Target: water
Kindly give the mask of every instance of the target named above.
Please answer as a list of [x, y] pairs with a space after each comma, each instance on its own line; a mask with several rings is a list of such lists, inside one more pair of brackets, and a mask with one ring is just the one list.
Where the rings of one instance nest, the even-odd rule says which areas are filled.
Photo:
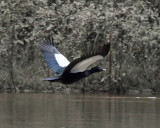
[[106, 95], [71, 95], [49, 94], [14, 94], [2, 93], [0, 96], [0, 128], [159, 128], [160, 124], [160, 99], [153, 97], [148, 98], [146, 97], [110, 97]]

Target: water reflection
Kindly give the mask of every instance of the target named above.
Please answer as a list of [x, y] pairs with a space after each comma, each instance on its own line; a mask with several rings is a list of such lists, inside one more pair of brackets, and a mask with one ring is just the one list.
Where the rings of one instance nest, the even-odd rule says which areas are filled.
[[123, 128], [159, 128], [160, 124], [160, 102], [159, 98], [155, 99], [142, 98], [128, 97], [110, 97], [103, 95], [99, 96], [95, 95], [69, 95], [37, 94], [8, 94], [4, 93], [0, 95], [0, 123], [2, 128], [62, 128], [118, 128], [116, 127]]

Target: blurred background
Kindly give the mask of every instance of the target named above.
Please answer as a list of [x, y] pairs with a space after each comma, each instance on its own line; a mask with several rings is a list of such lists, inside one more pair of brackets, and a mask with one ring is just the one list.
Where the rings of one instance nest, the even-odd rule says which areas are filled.
[[[160, 90], [160, 1], [158, 0], [107, 0], [43, 0], [0, 0], [0, 91], [27, 92], [67, 92], [67, 93], [80, 91], [82, 90], [88, 92], [102, 92], [119, 93], [123, 94], [128, 92], [133, 93], [139, 93], [143, 92], [150, 93], [158, 93]], [[52, 36], [54, 39], [56, 48], [71, 61], [85, 53], [91, 51], [97, 47], [106, 43], [109, 41], [111, 44], [111, 49], [109, 55], [102, 61], [97, 63], [108, 70], [106, 72], [94, 74], [89, 77], [71, 85], [65, 85], [58, 83], [43, 82], [40, 79], [54, 74], [45, 64], [39, 50], [39, 43], [44, 37]]]

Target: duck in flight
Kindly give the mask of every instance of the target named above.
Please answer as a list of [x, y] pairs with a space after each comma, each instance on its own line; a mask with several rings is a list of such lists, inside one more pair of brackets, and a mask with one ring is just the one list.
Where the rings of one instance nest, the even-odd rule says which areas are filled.
[[96, 66], [87, 71], [87, 69], [89, 66], [99, 60], [103, 59], [108, 53], [110, 49], [110, 43], [105, 44], [97, 49], [98, 50], [93, 50], [93, 51], [87, 54], [82, 55], [81, 57], [76, 59], [71, 62], [69, 62], [67, 58], [62, 55], [54, 46], [54, 43], [53, 38], [49, 38], [42, 41], [39, 46], [41, 52], [46, 63], [51, 70], [57, 74], [57, 76], [46, 78], [45, 78], [42, 80], [53, 82], [60, 82], [64, 84], [70, 84], [75, 82], [81, 79], [89, 76], [94, 73], [103, 71], [106, 70], [101, 67], [97, 66]]

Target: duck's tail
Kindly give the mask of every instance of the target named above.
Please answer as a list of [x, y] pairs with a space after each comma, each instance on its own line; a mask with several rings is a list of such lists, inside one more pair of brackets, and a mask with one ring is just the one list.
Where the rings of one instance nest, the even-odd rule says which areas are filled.
[[55, 82], [61, 81], [60, 80], [62, 79], [58, 76], [54, 76], [55, 77], [44, 78], [40, 80], [46, 81]]

